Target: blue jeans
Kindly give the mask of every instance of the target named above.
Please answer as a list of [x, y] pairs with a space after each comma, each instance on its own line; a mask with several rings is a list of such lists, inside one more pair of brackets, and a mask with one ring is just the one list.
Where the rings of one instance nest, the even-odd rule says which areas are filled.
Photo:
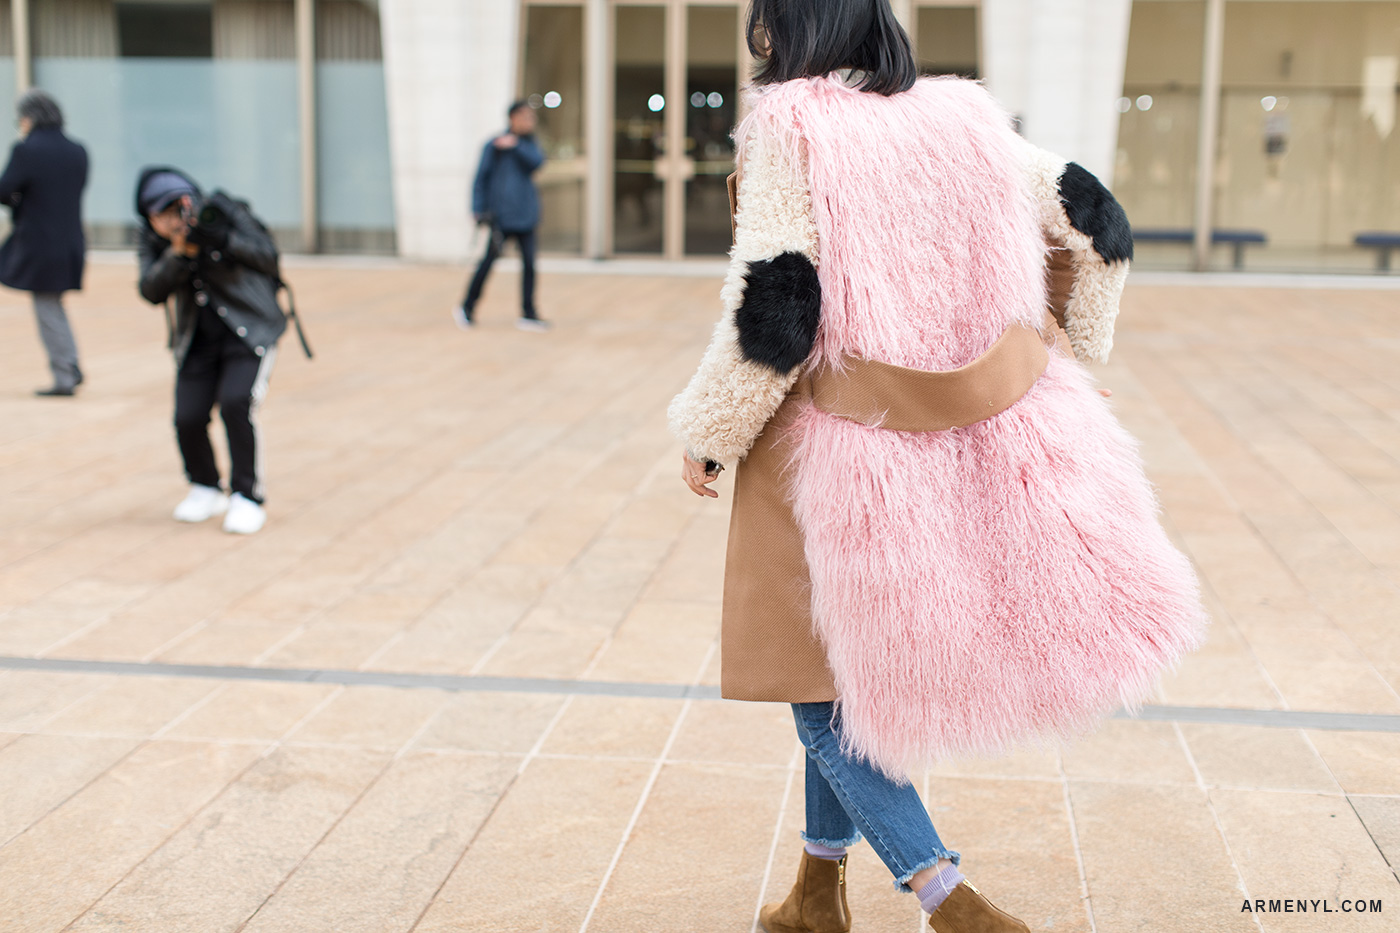
[[806, 832], [802, 834], [803, 840], [832, 848], [851, 847], [864, 836], [895, 877], [896, 889], [910, 891], [908, 883], [913, 876], [946, 858], [957, 865], [961, 854], [945, 849], [916, 790], [909, 784], [898, 784], [866, 762], [847, 757], [840, 748], [840, 720], [832, 702], [792, 704], [798, 735], [807, 752], [805, 786], [806, 808]]

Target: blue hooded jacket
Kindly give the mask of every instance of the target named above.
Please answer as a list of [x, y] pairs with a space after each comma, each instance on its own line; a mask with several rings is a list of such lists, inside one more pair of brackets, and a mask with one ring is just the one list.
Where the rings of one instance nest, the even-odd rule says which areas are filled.
[[485, 145], [473, 187], [473, 214], [488, 217], [495, 227], [507, 232], [525, 232], [535, 229], [540, 219], [539, 196], [531, 177], [544, 163], [546, 157], [533, 136], [520, 136], [515, 147], [507, 149], [497, 148], [493, 140]]

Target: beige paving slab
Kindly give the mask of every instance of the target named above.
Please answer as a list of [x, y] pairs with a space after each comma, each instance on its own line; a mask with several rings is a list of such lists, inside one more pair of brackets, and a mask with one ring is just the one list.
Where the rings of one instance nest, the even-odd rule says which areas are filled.
[[661, 754], [683, 705], [683, 701], [631, 698], [576, 696], [571, 699], [567, 709], [541, 748], [542, 755], [600, 756], [654, 759]]
[[740, 763], [778, 768], [787, 767], [798, 741], [790, 707], [785, 704], [732, 701], [693, 704], [671, 750], [670, 758], [691, 761]]
[[1400, 882], [1400, 797], [1376, 797], [1352, 796], [1348, 801], [1373, 842], [1392, 871]]
[[0, 914], [8, 928], [39, 933], [64, 929], [208, 802], [257, 757], [258, 750], [252, 746], [158, 741], [145, 745], [10, 843], [0, 856]]
[[1264, 790], [1268, 789], [1338, 793], [1341, 789], [1327, 766], [1300, 730], [1182, 723], [1179, 727], [1205, 783], [1209, 786]]
[[502, 800], [417, 926], [416, 933], [459, 933], [463, 928], [484, 933], [518, 933], [521, 929], [546, 933], [577, 933], [645, 785], [652, 766], [646, 762], [538, 759], [532, 762]]
[[244, 929], [252, 933], [300, 933], [312, 929], [372, 933], [411, 929], [515, 774], [516, 763], [497, 759], [413, 752], [397, 761], [256, 913]]
[[1336, 779], [1347, 793], [1400, 795], [1400, 735], [1356, 732], [1352, 733], [1309, 731], [1307, 735]]
[[[768, 834], [754, 831], [755, 826], [771, 827], [777, 817], [787, 774], [709, 765], [668, 764], [661, 772], [594, 916], [595, 929], [614, 931], [650, 931], [658, 929], [744, 929], [750, 924], [769, 850]], [[720, 858], [696, 858], [696, 842], [702, 849], [724, 853]], [[677, 878], [685, 878], [686, 898], [675, 898], [674, 885]]]
[[[1309, 913], [1270, 912], [1259, 915], [1266, 931], [1387, 931], [1394, 928], [1394, 917], [1342, 911], [1342, 899], [1395, 899], [1400, 884], [1351, 807], [1340, 797], [1303, 794], [1270, 794], [1217, 788], [1210, 793], [1251, 900], [1289, 899], [1309, 901]], [[1320, 914], [1311, 912], [1313, 900], [1328, 902], [1333, 912]]]
[[123, 738], [25, 735], [0, 749], [0, 800], [5, 804], [0, 810], [0, 846], [24, 830], [89, 783], [138, 746], [138, 740]]
[[339, 688], [323, 684], [293, 684], [269, 682], [231, 682], [222, 686], [210, 699], [173, 724], [165, 734], [173, 738], [214, 738], [222, 740], [262, 742], [277, 740]]
[[332, 827], [383, 768], [388, 756], [370, 751], [333, 749], [282, 748], [258, 763], [97, 902], [70, 928], [75, 931], [128, 928], [207, 933], [236, 930]]
[[588, 677], [599, 680], [689, 682], [696, 674], [697, 657], [702, 659], [719, 632], [719, 613], [716, 606], [706, 604], [645, 601], [634, 606], [600, 654]]
[[327, 705], [286, 735], [286, 741], [293, 743], [335, 743], [396, 750], [419, 733], [435, 714], [450, 702], [449, 696], [441, 691], [365, 686], [349, 687], [336, 695]]
[[1024, 921], [1032, 930], [1085, 931], [1092, 929], [1081, 897], [1079, 872], [1062, 784], [1058, 782], [1024, 781], [934, 776], [926, 802], [944, 845], [961, 853], [963, 873], [998, 906]]
[[107, 685], [72, 705], [47, 723], [43, 731], [57, 733], [85, 733], [115, 736], [145, 737], [150, 736], [217, 690], [220, 684], [209, 680], [169, 677], [115, 677]]
[[416, 747], [421, 749], [525, 755], [533, 748], [566, 701], [564, 697], [549, 695], [502, 693], [463, 693], [451, 697], [416, 741]]
[[37, 729], [69, 706], [110, 683], [110, 679], [89, 675], [16, 670], [0, 673], [0, 729], [27, 731]]
[[1079, 739], [1063, 751], [1063, 768], [1069, 778], [1079, 780], [1131, 781], [1149, 783], [1194, 784], [1196, 779], [1171, 723], [1143, 721], [1106, 720], [1089, 736]]
[[[1101, 782], [1070, 782], [1070, 794], [1096, 927], [1102, 931], [1175, 930], [1206, 933], [1258, 930], [1253, 921], [1239, 912], [1242, 895], [1237, 875], [1200, 790], [1193, 786], [1163, 785], [1135, 785]], [[1183, 878], [1189, 878], [1188, 895], [1183, 897]]]

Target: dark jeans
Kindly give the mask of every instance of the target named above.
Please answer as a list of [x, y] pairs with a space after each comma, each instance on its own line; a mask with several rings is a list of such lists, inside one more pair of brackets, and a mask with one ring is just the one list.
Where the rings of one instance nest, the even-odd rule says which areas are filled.
[[256, 355], [217, 318], [210, 322], [202, 320], [177, 376], [175, 396], [175, 431], [189, 482], [219, 488], [220, 478], [208, 432], [212, 409], [217, 402], [225, 428], [231, 460], [230, 490], [260, 504], [263, 500], [256, 412], [265, 395], [277, 348], [269, 348], [262, 358]]
[[488, 247], [469, 285], [463, 304], [468, 316], [472, 315], [481, 295], [493, 264], [501, 254], [508, 239], [515, 239], [520, 249], [522, 260], [522, 317], [532, 319], [537, 316], [534, 301], [536, 244], [535, 230], [521, 231], [508, 231], [492, 228]]

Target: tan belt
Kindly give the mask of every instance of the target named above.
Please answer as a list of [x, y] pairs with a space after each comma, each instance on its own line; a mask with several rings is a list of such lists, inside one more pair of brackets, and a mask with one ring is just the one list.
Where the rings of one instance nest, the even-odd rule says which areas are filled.
[[911, 432], [941, 431], [971, 425], [1004, 411], [1026, 394], [1048, 365], [1048, 351], [1041, 335], [1029, 326], [1018, 324], [1010, 326], [983, 355], [962, 367], [948, 371], [923, 371], [855, 357], [846, 357], [842, 371], [827, 368], [802, 375], [795, 391], [812, 399], [816, 407], [831, 414], [866, 425]]

